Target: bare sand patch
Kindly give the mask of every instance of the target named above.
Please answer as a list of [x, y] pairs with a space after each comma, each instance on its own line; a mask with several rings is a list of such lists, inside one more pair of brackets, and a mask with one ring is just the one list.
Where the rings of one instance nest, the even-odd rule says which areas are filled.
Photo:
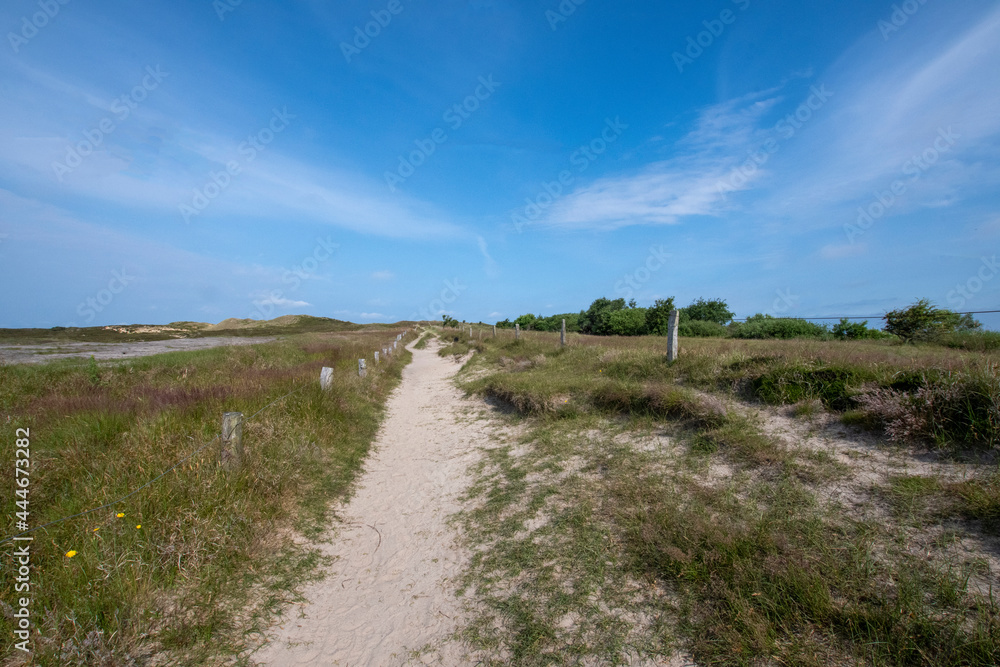
[[433, 345], [421, 351], [410, 346], [415, 360], [403, 370], [403, 381], [388, 401], [388, 413], [354, 495], [339, 513], [341, 519], [330, 531], [324, 554], [335, 559], [328, 577], [302, 591], [308, 603], [293, 606], [286, 614], [282, 624], [272, 630], [269, 642], [252, 657], [265, 665], [362, 665], [381, 666], [411, 664], [475, 665], [452, 635], [461, 627], [462, 601], [455, 596], [456, 584], [469, 559], [448, 519], [461, 508], [461, 499], [469, 483], [467, 471], [490, 436], [485, 421], [459, 419], [469, 403], [451, 381], [459, 367], [454, 360], [439, 357]]

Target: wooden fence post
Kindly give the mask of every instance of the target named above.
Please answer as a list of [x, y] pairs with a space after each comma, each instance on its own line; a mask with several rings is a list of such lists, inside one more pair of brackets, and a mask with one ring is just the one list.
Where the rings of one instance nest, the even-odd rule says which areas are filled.
[[220, 461], [226, 470], [237, 469], [241, 467], [244, 455], [242, 440], [243, 412], [226, 412], [223, 416], [222, 431], [220, 451]]
[[331, 389], [332, 386], [334, 369], [329, 367], [323, 367], [321, 371], [320, 380], [321, 389], [325, 391]]
[[515, 323], [515, 340], [519, 340], [520, 338], [520, 330], [519, 323]]
[[566, 320], [562, 318], [561, 327], [561, 332], [560, 339], [561, 347], [566, 347]]
[[669, 364], [675, 361], [678, 355], [678, 342], [679, 310], [671, 310], [668, 322], [668, 345], [667, 356]]
[[367, 372], [365, 359], [358, 359], [358, 371], [359, 377], [366, 377]]
[[496, 336], [496, 325], [493, 325], [493, 337], [495, 340]]

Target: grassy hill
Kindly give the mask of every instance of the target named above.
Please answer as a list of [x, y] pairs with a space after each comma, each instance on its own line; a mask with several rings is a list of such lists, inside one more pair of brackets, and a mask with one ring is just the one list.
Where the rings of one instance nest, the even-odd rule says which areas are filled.
[[216, 324], [183, 321], [162, 325], [133, 324], [89, 327], [56, 327], [49, 329], [30, 328], [16, 329], [0, 329], [0, 343], [18, 343], [27, 344], [72, 341], [89, 342], [129, 342], [224, 336], [268, 336], [323, 332], [342, 332], [383, 328], [390, 325], [362, 325], [330, 318], [301, 315], [286, 315], [270, 320], [259, 320], [230, 318]]

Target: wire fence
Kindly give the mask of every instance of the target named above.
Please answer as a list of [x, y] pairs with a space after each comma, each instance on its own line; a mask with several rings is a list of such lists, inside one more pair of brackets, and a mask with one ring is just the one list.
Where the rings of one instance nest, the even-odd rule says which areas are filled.
[[[27, 535], [64, 522], [100, 511], [120, 504], [149, 487], [221, 439], [223, 434], [219, 433], [213, 438], [182, 458], [158, 475], [122, 497], [94, 508], [60, 518], [7, 537], [0, 541], [0, 546]], [[311, 381], [302, 383], [291, 391], [276, 399], [259, 409], [250, 416], [244, 419], [244, 423], [249, 422], [266, 410], [310, 385]], [[398, 336], [396, 341], [400, 341], [408, 330]], [[374, 359], [378, 359], [377, 351]], [[383, 350], [390, 349], [386, 346]]]
[[[844, 319], [851, 320], [857, 320], [886, 319], [886, 314], [879, 315], [853, 316], [845, 316], [807, 317], [782, 317], [768, 316], [772, 319], [789, 320], [821, 321], [828, 320], [840, 320]], [[1000, 310], [987, 310], [983, 311], [975, 311], [957, 312], [954, 314], [963, 315], [990, 314], [1000, 313]], [[745, 322], [753, 318], [735, 318], [731, 321], [738, 322]]]

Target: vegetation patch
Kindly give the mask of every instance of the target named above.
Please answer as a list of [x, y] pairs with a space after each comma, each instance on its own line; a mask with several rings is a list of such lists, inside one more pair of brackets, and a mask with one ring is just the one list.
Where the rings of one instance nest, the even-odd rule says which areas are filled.
[[[358, 379], [356, 362], [396, 332], [302, 336], [271, 344], [175, 353], [111, 363], [0, 366], [0, 433], [12, 443], [16, 428], [31, 428], [30, 526], [38, 526], [124, 498], [179, 462], [180, 466], [119, 504], [35, 531], [32, 544], [32, 612], [39, 634], [33, 637], [34, 661], [44, 665], [111, 665], [144, 663], [154, 654], [178, 664], [200, 664], [219, 659], [245, 659], [254, 640], [281, 606], [296, 599], [298, 588], [319, 573], [320, 557], [314, 543], [329, 524], [333, 502], [346, 496], [381, 422], [384, 404], [410, 354], [405, 351]], [[243, 467], [228, 470], [221, 465], [218, 435], [223, 412], [245, 413]], [[14, 598], [15, 543], [6, 543], [0, 565], [8, 600]], [[0, 618], [7, 654], [11, 656], [15, 618], [5, 613]], [[333, 388], [323, 393], [318, 384], [322, 366], [335, 368]], [[13, 493], [2, 500], [7, 517], [15, 514]], [[15, 488], [12, 466], [3, 474], [7, 488]]]
[[[999, 521], [997, 476], [983, 473], [957, 483], [945, 476], [903, 476], [890, 479], [881, 497], [898, 523], [857, 518], [832, 499], [828, 487], [854, 483], [857, 472], [826, 451], [786, 446], [767, 433], [751, 405], [737, 403], [741, 397], [819, 409], [846, 410], [886, 427], [863, 400], [878, 390], [912, 397], [929, 388], [956, 386], [955, 396], [997, 395], [975, 368], [984, 361], [913, 345], [905, 356], [877, 341], [775, 342], [704, 339], [685, 347], [679, 360], [669, 366], [656, 339], [584, 338], [562, 350], [552, 335], [529, 332], [520, 339], [485, 340], [465, 368], [464, 387], [517, 408], [504, 418], [520, 426], [521, 439], [489, 449], [471, 498], [479, 504], [462, 518], [475, 556], [465, 584], [478, 602], [465, 638], [496, 656], [494, 664], [626, 664], [689, 652], [699, 665], [992, 665], [1000, 662], [1000, 612], [991, 593], [969, 583], [980, 565], [949, 559], [944, 542], [914, 550], [910, 544], [913, 530], [946, 522], [951, 533], [994, 532]], [[940, 436], [939, 445], [960, 452], [967, 432], [998, 432], [976, 403], [977, 421], [959, 422]], [[958, 414], [936, 399], [942, 415]], [[729, 395], [729, 402], [712, 397], [716, 390]]]

